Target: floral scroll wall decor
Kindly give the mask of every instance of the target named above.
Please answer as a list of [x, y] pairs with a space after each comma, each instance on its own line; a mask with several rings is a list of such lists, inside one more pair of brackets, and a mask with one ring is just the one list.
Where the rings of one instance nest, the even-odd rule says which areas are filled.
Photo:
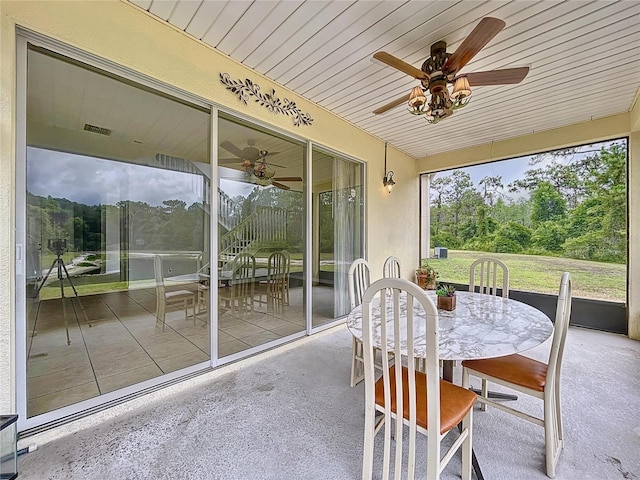
[[249, 79], [235, 81], [230, 79], [229, 73], [220, 73], [221, 82], [225, 85], [227, 89], [238, 95], [238, 98], [246, 105], [250, 96], [254, 96], [256, 101], [272, 112], [285, 114], [293, 117], [294, 126], [307, 125], [311, 125], [313, 121], [312, 117], [307, 113], [302, 112], [296, 105], [296, 103], [285, 98], [282, 100], [278, 99], [273, 88], [270, 93], [260, 93], [260, 86]]

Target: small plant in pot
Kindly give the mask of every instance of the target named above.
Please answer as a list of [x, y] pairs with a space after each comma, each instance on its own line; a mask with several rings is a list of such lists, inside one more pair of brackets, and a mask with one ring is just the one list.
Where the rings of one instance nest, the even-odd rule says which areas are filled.
[[429, 265], [427, 259], [422, 259], [420, 265], [420, 267], [416, 269], [415, 273], [416, 275], [416, 282], [422, 289], [429, 290], [434, 290], [436, 287], [436, 281], [438, 274], [433, 267]]
[[443, 284], [439, 284], [436, 290], [437, 300], [437, 308], [449, 311], [455, 310], [456, 304], [455, 287], [452, 285]]

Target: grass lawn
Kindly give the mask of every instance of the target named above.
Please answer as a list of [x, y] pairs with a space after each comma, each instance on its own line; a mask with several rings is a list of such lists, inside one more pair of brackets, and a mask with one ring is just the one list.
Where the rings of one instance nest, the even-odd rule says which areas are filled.
[[553, 294], [557, 295], [561, 274], [566, 271], [571, 273], [573, 296], [577, 297], [622, 302], [626, 302], [627, 265], [578, 260], [566, 258], [528, 255], [491, 253], [470, 251], [448, 250], [448, 259], [430, 259], [429, 262], [439, 274], [438, 281], [469, 284], [469, 267], [474, 260], [481, 256], [492, 256], [505, 262], [509, 268], [510, 278], [510, 289]]

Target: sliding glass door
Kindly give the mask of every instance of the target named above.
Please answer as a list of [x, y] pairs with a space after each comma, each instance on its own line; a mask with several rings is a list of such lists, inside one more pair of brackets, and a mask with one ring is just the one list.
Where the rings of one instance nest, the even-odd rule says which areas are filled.
[[[19, 346], [17, 356], [18, 404], [22, 430], [46, 424], [122, 398], [197, 371], [248, 356], [306, 334], [310, 320], [305, 312], [312, 311], [311, 327], [326, 325], [349, 313], [346, 274], [351, 261], [363, 255], [363, 165], [315, 146], [310, 157], [314, 184], [308, 183], [307, 143], [222, 112], [216, 115], [218, 144], [213, 152], [211, 107], [121, 69], [108, 71], [22, 40], [24, 68], [18, 79], [25, 103], [19, 109], [26, 133], [19, 152], [16, 234], [25, 259], [18, 269], [17, 308]], [[306, 290], [306, 278], [313, 278], [312, 287]], [[312, 212], [306, 207], [309, 195], [312, 199]], [[213, 171], [218, 182], [212, 188]]]
[[207, 365], [210, 357], [208, 294], [201, 274], [209, 256], [209, 179], [202, 165], [210, 166], [210, 115], [207, 110], [180, 101], [39, 48], [31, 48], [27, 54], [25, 217], [26, 255], [26, 413], [29, 418], [60, 409], [71, 413], [72, 405], [199, 364]]
[[341, 157], [318, 148], [313, 148], [313, 188], [312, 192], [313, 214], [314, 263], [312, 297], [313, 326], [316, 327], [333, 321], [349, 312], [349, 303], [347, 281], [347, 273], [350, 265], [353, 260], [364, 256], [363, 228], [364, 223], [363, 164]]
[[224, 116], [219, 119], [218, 216], [218, 357], [241, 356], [244, 351], [276, 342], [290, 335], [303, 334], [306, 330], [304, 311], [304, 265], [303, 261], [305, 213], [304, 204], [304, 178], [305, 144], [283, 137], [265, 129]]

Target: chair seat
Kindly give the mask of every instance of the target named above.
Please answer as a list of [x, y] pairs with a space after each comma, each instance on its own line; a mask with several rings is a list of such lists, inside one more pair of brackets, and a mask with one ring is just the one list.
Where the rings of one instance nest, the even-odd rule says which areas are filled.
[[[464, 417], [473, 406], [477, 398], [475, 393], [440, 379], [440, 433], [444, 434], [461, 422]], [[426, 383], [427, 379], [424, 373], [416, 371], [416, 380], [417, 413], [416, 424], [427, 429], [427, 390]], [[408, 369], [402, 366], [403, 382], [403, 413], [405, 419], [409, 419]], [[375, 383], [375, 392], [376, 404], [385, 407], [383, 377]], [[391, 410], [396, 413], [396, 392], [392, 387], [391, 396]], [[395, 386], [395, 364], [390, 370], [390, 384]]]
[[462, 362], [462, 366], [478, 372], [522, 387], [541, 392], [545, 389], [547, 373], [547, 364], [538, 361], [518, 354], [495, 358], [475, 360], [466, 360]]
[[166, 292], [164, 297], [168, 300], [174, 299], [178, 299], [182, 297], [194, 297], [195, 299], [195, 292], [187, 290], [179, 290], [175, 291]]

